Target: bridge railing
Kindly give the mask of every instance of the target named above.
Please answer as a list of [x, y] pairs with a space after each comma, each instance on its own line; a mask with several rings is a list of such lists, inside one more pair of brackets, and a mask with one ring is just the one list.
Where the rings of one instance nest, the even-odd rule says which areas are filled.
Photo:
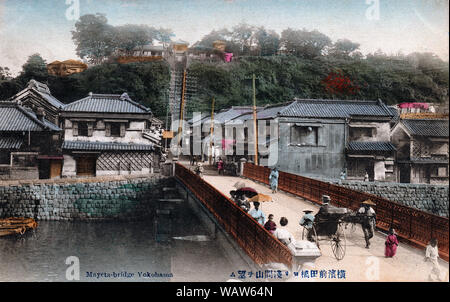
[[[321, 181], [297, 175], [279, 171], [278, 189], [282, 190], [311, 201], [318, 204], [321, 204], [322, 195], [329, 195], [331, 199], [332, 204], [339, 207], [345, 207], [354, 210], [358, 209], [362, 201], [370, 199], [376, 203], [375, 209], [377, 216], [377, 228], [387, 231], [391, 226], [395, 229], [400, 239], [418, 247], [425, 247], [433, 236], [438, 239], [440, 257], [448, 261], [449, 257], [449, 219], [431, 214], [411, 207], [405, 206], [400, 204], [378, 196], [363, 192], [357, 191]], [[247, 163], [244, 166], [243, 176], [267, 184], [269, 183], [270, 168]]]
[[216, 220], [224, 229], [228, 234], [232, 236], [235, 240], [254, 262], [258, 264], [275, 263], [282, 263], [291, 268], [292, 262], [292, 255], [289, 249], [279, 241], [268, 231], [239, 207], [235, 203], [197, 175], [182, 165], [177, 163], [175, 169], [175, 175], [177, 179], [181, 181], [212, 214]]

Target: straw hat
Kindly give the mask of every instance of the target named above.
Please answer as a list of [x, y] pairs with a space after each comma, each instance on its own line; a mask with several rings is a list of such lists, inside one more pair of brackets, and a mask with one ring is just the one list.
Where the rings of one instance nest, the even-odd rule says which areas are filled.
[[366, 200], [360, 203], [362, 204], [373, 205], [377, 205], [369, 199], [367, 200]]

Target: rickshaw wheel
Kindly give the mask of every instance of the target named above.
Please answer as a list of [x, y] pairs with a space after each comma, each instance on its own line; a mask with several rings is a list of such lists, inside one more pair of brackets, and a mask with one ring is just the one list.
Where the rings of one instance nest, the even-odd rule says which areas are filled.
[[[312, 236], [312, 241], [310, 242], [314, 242], [320, 250], [320, 247], [319, 242], [315, 227], [314, 228], [314, 224], [311, 230], [312, 230], [313, 233]], [[307, 237], [308, 233], [308, 229], [304, 227], [303, 226], [302, 239], [303, 240], [307, 240], [309, 241]]]
[[342, 226], [342, 224], [338, 224], [338, 227], [336, 233], [332, 236], [331, 241], [331, 247], [334, 255], [337, 260], [341, 260], [344, 258], [346, 250], [346, 239], [344, 230]]

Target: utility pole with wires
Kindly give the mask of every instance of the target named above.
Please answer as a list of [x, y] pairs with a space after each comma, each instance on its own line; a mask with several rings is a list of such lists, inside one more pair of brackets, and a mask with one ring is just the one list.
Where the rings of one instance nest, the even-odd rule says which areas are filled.
[[213, 143], [214, 127], [214, 110], [215, 100], [213, 96], [212, 100], [211, 113], [210, 131], [210, 139], [209, 146], [210, 150], [209, 161], [209, 165], [212, 165], [212, 160], [213, 148], [212, 141]]
[[[165, 131], [168, 131], [169, 127], [168, 121], [169, 117], [170, 99], [170, 94], [169, 90], [165, 90], [164, 95], [165, 101], [167, 101], [166, 116]], [[167, 143], [168, 139], [166, 137], [165, 140], [165, 149], [163, 150], [167, 150]]]
[[182, 89], [181, 93], [181, 97], [179, 113], [179, 119], [178, 136], [178, 146], [180, 146], [181, 145], [183, 126], [182, 122], [184, 119], [185, 96], [186, 88], [186, 68], [183, 73]]
[[252, 82], [253, 90], [253, 125], [255, 138], [254, 147], [255, 157], [254, 164], [257, 165], [258, 165], [258, 136], [257, 121], [257, 117], [256, 98], [256, 87], [255, 80], [256, 82], [255, 74], [253, 74]]

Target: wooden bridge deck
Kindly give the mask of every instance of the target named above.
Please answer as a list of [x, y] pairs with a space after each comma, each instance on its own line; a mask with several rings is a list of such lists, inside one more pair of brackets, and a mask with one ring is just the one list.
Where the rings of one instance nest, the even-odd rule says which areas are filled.
[[[325, 241], [320, 242], [323, 255], [315, 261], [316, 270], [345, 270], [346, 274], [345, 279], [314, 279], [318, 281], [373, 281], [396, 282], [400, 281], [409, 282], [415, 282], [428, 281], [428, 277], [431, 267], [429, 263], [424, 261], [424, 250], [415, 248], [401, 243], [394, 258], [384, 258], [384, 250], [385, 234], [377, 232], [371, 240], [371, 249], [366, 249], [362, 229], [357, 225], [354, 233], [350, 229], [346, 229], [347, 247], [345, 258], [339, 262], [334, 258], [329, 243]], [[273, 214], [278, 226], [281, 216], [288, 218], [289, 222], [287, 228], [297, 240], [302, 238], [302, 228], [298, 223], [303, 214], [303, 210], [309, 209], [317, 212], [319, 208], [316, 204], [292, 195], [281, 192], [273, 194], [268, 186], [250, 180], [237, 177], [225, 176], [205, 175], [204, 180], [208, 182], [214, 187], [228, 197], [229, 191], [234, 190], [233, 185], [238, 181], [243, 181], [249, 186], [255, 188], [258, 192], [273, 196], [274, 202], [262, 203], [261, 208], [266, 215]], [[449, 263], [440, 260], [442, 279], [448, 281]], [[377, 265], [379, 268], [377, 276]], [[303, 281], [299, 276], [298, 280]]]

